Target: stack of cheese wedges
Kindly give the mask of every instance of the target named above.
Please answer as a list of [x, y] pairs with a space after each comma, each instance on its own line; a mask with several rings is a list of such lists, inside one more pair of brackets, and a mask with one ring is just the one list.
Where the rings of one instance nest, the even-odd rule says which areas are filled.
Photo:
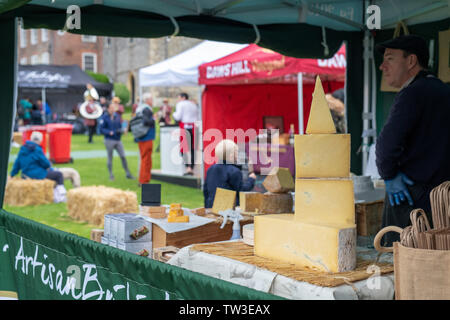
[[319, 77], [317, 77], [306, 134], [295, 136], [295, 153], [296, 171], [295, 194], [295, 214], [267, 215], [255, 217], [255, 245], [254, 249], [256, 255], [291, 263], [300, 266], [327, 272], [344, 272], [352, 270], [356, 267], [356, 233], [353, 182], [350, 176], [350, 134], [337, 134]]

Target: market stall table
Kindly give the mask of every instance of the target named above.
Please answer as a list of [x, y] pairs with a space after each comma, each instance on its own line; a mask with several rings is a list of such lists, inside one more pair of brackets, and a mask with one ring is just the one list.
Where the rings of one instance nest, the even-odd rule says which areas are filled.
[[336, 274], [319, 273], [298, 269], [280, 262], [254, 256], [252, 247], [239, 240], [192, 245], [180, 249], [167, 263], [173, 265], [248, 287], [290, 299], [305, 300], [355, 300], [364, 299], [391, 300], [394, 296], [394, 282], [392, 258], [392, 254], [383, 254], [375, 265], [378, 252], [365, 248], [357, 247], [358, 263], [356, 271]]

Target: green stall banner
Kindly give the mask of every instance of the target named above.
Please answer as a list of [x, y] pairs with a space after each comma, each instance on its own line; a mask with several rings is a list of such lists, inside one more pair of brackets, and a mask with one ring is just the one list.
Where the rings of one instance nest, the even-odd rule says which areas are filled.
[[49, 300], [194, 300], [268, 300], [281, 298], [267, 293], [251, 289], [207, 276], [114, 248], [49, 227], [4, 211], [0, 209], [0, 299]]

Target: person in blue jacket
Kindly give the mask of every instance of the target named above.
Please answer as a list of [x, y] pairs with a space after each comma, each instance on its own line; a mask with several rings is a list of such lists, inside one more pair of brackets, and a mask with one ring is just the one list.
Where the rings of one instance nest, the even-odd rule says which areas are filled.
[[[389, 85], [400, 89], [396, 96], [385, 124], [377, 139], [376, 146], [376, 163], [380, 176], [385, 180], [386, 192], [382, 222], [382, 227], [393, 225], [404, 228], [411, 224], [410, 214], [413, 209], [420, 208], [426, 212], [429, 221], [432, 226], [430, 198], [430, 191], [443, 182], [450, 180], [450, 86], [444, 83], [427, 70], [429, 56], [428, 47], [424, 39], [415, 35], [405, 35], [377, 45], [378, 51], [383, 54], [383, 62], [380, 67], [383, 72], [386, 81]], [[390, 245], [395, 241], [399, 241], [399, 233], [389, 232], [384, 237], [383, 245]]]
[[126, 178], [130, 179], [134, 179], [134, 176], [130, 173], [127, 162], [123, 145], [121, 141], [121, 136], [123, 132], [122, 122], [120, 116], [115, 110], [115, 104], [110, 104], [105, 112], [100, 119], [100, 131], [104, 136], [104, 142], [107, 152], [107, 166], [109, 173], [110, 180], [114, 180], [114, 177], [112, 167], [113, 154], [114, 150], [116, 150], [121, 160], [122, 166], [126, 173]]
[[23, 178], [36, 179], [49, 179], [56, 182], [55, 188], [58, 189], [59, 194], [65, 195], [66, 193], [64, 185], [64, 179], [61, 172], [52, 168], [50, 162], [46, 157], [40, 145], [43, 139], [43, 134], [37, 131], [33, 131], [30, 137], [20, 149], [17, 157], [13, 165], [10, 175], [12, 177], [16, 176], [21, 170], [21, 175]]
[[203, 192], [204, 194], [204, 208], [210, 208], [213, 206], [216, 190], [217, 187], [237, 191], [237, 206], [239, 203], [239, 191], [249, 191], [253, 189], [256, 180], [256, 176], [253, 172], [249, 174], [248, 178], [245, 183], [240, 169], [236, 166], [238, 149], [237, 145], [232, 140], [225, 139], [218, 143], [215, 149], [215, 154], [218, 160], [218, 162], [210, 167], [207, 171]]

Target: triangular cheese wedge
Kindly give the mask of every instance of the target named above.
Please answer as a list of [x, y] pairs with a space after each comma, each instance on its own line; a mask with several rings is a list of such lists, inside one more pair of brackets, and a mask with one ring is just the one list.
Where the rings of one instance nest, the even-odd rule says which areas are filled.
[[311, 107], [310, 113], [306, 130], [306, 134], [327, 134], [336, 133], [336, 130], [329, 107], [325, 95], [321, 81], [319, 76], [317, 76], [316, 81]]

